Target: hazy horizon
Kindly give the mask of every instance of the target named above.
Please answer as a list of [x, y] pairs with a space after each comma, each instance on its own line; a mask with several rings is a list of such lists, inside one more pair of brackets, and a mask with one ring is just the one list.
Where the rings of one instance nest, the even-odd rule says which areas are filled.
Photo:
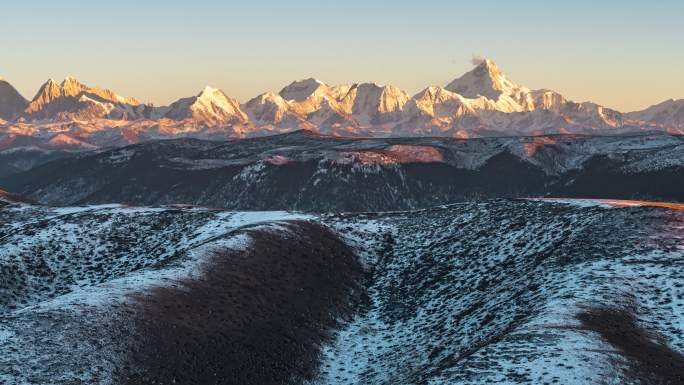
[[617, 7], [583, 1], [553, 4], [531, 0], [502, 5], [454, 1], [444, 5], [432, 0], [418, 4], [399, 0], [385, 5], [378, 1], [350, 1], [333, 5], [301, 0], [287, 3], [264, 1], [257, 5], [198, 1], [194, 3], [119, 1], [117, 7], [74, 0], [55, 3], [43, 1], [5, 5], [6, 17], [0, 31], [7, 39], [0, 73], [29, 100], [48, 77], [59, 81], [70, 75], [89, 85], [109, 88], [120, 94], [160, 105], [197, 93], [206, 85], [216, 86], [242, 102], [266, 91], [278, 91], [293, 80], [314, 77], [331, 84], [373, 81], [397, 86], [413, 94], [430, 85], [443, 86], [472, 68], [471, 59], [475, 54], [493, 59], [515, 82], [533, 89], [548, 87], [576, 101], [592, 101], [623, 111], [638, 110], [671, 98], [684, 98], [684, 51], [680, 48], [684, 27], [678, 20], [684, 12], [684, 4], [670, 0], [651, 5], [625, 0]]

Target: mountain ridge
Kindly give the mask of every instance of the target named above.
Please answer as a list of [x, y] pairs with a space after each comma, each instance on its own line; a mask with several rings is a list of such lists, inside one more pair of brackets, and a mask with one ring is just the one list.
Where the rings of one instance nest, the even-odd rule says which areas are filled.
[[136, 205], [185, 204], [238, 209], [340, 211], [379, 211], [420, 208], [476, 198], [563, 196], [568, 197], [606, 197], [627, 199], [684, 201], [684, 187], [672, 182], [684, 176], [684, 137], [662, 133], [615, 136], [560, 135], [461, 139], [447, 138], [347, 138], [331, 136], [308, 130], [300, 130], [266, 137], [221, 141], [187, 138], [153, 141], [117, 148], [90, 152], [41, 163], [26, 171], [10, 173], [0, 179], [1, 187], [44, 203], [56, 205], [92, 204], [116, 202]]
[[0, 77], [0, 120], [11, 120], [17, 116], [26, 106], [28, 102], [9, 82], [2, 77]]
[[669, 100], [640, 111], [624, 113], [590, 102], [574, 102], [555, 91], [546, 89], [532, 90], [514, 82], [491, 59], [484, 59], [471, 70], [443, 86], [429, 86], [412, 96], [394, 85], [382, 85], [372, 82], [331, 85], [314, 78], [293, 81], [278, 92], [268, 91], [242, 104], [218, 88], [207, 87], [196, 95], [180, 99], [166, 107], [140, 103], [136, 98], [121, 96], [107, 89], [88, 86], [69, 76], [60, 83], [50, 79], [42, 85], [32, 100], [26, 101], [6, 80], [0, 80], [0, 134], [52, 135], [67, 134], [91, 146], [106, 147], [112, 142], [133, 143], [142, 140], [184, 136], [203, 138], [253, 137], [306, 129], [332, 135], [384, 137], [401, 136], [485, 137], [489, 136], [544, 135], [560, 133], [610, 135], [655, 130], [684, 135], [684, 100]]

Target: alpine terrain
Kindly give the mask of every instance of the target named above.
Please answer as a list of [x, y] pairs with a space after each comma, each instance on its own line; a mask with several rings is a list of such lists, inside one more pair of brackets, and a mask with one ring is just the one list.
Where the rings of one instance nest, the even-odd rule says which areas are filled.
[[56, 160], [40, 159], [41, 165], [0, 178], [2, 188], [50, 205], [123, 203], [137, 205], [183, 204], [238, 210], [369, 211], [407, 210], [483, 198], [556, 196], [684, 201], [684, 184], [673, 182], [684, 178], [684, 137], [662, 133], [613, 136], [556, 135], [467, 139], [443, 138], [346, 138], [327, 136], [308, 131], [298, 131], [293, 133], [241, 140], [211, 141], [188, 138], [147, 142], [113, 149], [63, 154]]
[[680, 261], [684, 247], [682, 206], [630, 201], [569, 200], [484, 200], [404, 212], [353, 214], [302, 214], [281, 211], [239, 212], [181, 206], [138, 207], [111, 205], [50, 208], [4, 192], [0, 197], [0, 377], [2, 384], [552, 384], [679, 384], [684, 373], [684, 319]]
[[602, 3], [594, 1], [243, 1], [8, 1], [2, 2], [0, 88], [0, 385], [684, 385], [684, 98], [683, 1]]
[[5, 79], [0, 81], [0, 142], [8, 142], [5, 137], [30, 136], [43, 144], [57, 137], [57, 148], [63, 143], [72, 150], [117, 146], [164, 138], [188, 137], [214, 139], [254, 137], [306, 129], [319, 133], [345, 136], [400, 137], [431, 136], [464, 138], [519, 135], [584, 134], [612, 135], [653, 131], [681, 134], [684, 129], [683, 100], [670, 100], [642, 111], [625, 113], [590, 102], [575, 102], [552, 90], [531, 90], [513, 81], [492, 60], [483, 59], [469, 72], [443, 86], [428, 86], [413, 96], [397, 87], [369, 82], [337, 85], [330, 85], [313, 78], [294, 81], [279, 92], [266, 92], [242, 104], [219, 89], [208, 86], [195, 96], [182, 98], [168, 106], [157, 106], [119, 95], [108, 89], [88, 86], [69, 76], [60, 83], [49, 78], [30, 101], [25, 100]]

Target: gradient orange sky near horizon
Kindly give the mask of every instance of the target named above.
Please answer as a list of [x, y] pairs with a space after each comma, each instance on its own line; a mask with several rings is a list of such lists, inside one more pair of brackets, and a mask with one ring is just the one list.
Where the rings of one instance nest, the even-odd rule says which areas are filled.
[[430, 85], [444, 85], [472, 68], [472, 55], [490, 57], [515, 81], [527, 87], [553, 89], [576, 101], [592, 101], [623, 111], [638, 110], [671, 98], [684, 98], [684, 22], [684, 1], [661, 1], [656, 4], [636, 1], [555, 1], [523, 0], [509, 3], [461, 1], [396, 1], [356, 0], [331, 3], [303, 0], [283, 1], [265, 0], [257, 3], [199, 0], [194, 2], [122, 0], [108, 4], [74, 0], [3, 3], [0, 73], [30, 100], [47, 77], [60, 80], [69, 74], [89, 85], [109, 88], [120, 94], [163, 105], [198, 92], [206, 85], [216, 86], [243, 102], [265, 91], [277, 91], [295, 79], [315, 77], [330, 84], [371, 81], [398, 86], [413, 94]]

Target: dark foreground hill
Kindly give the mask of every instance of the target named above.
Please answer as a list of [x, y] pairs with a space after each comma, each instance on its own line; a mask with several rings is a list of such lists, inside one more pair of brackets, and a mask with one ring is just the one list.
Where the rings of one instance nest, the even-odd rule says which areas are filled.
[[11, 203], [0, 209], [0, 384], [551, 384], [680, 384], [684, 362], [684, 279], [681, 268], [684, 239], [684, 213], [669, 208], [636, 206], [614, 207], [594, 201], [567, 202], [496, 200], [449, 205], [425, 210], [380, 214], [310, 215], [282, 212], [235, 212], [197, 208], [98, 206], [58, 208]]
[[631, 198], [672, 201], [684, 201], [684, 184], [672, 182], [684, 178], [684, 138], [662, 134], [610, 137], [560, 136], [470, 139], [428, 138], [362, 139], [327, 137], [300, 130], [291, 134], [252, 139], [217, 142], [188, 139], [151, 142], [57, 160], [0, 180], [2, 188], [54, 205], [121, 203], [140, 205], [167, 204], [187, 204], [245, 210], [293, 209], [311, 211], [378, 211], [412, 209], [477, 198], [548, 196]]

